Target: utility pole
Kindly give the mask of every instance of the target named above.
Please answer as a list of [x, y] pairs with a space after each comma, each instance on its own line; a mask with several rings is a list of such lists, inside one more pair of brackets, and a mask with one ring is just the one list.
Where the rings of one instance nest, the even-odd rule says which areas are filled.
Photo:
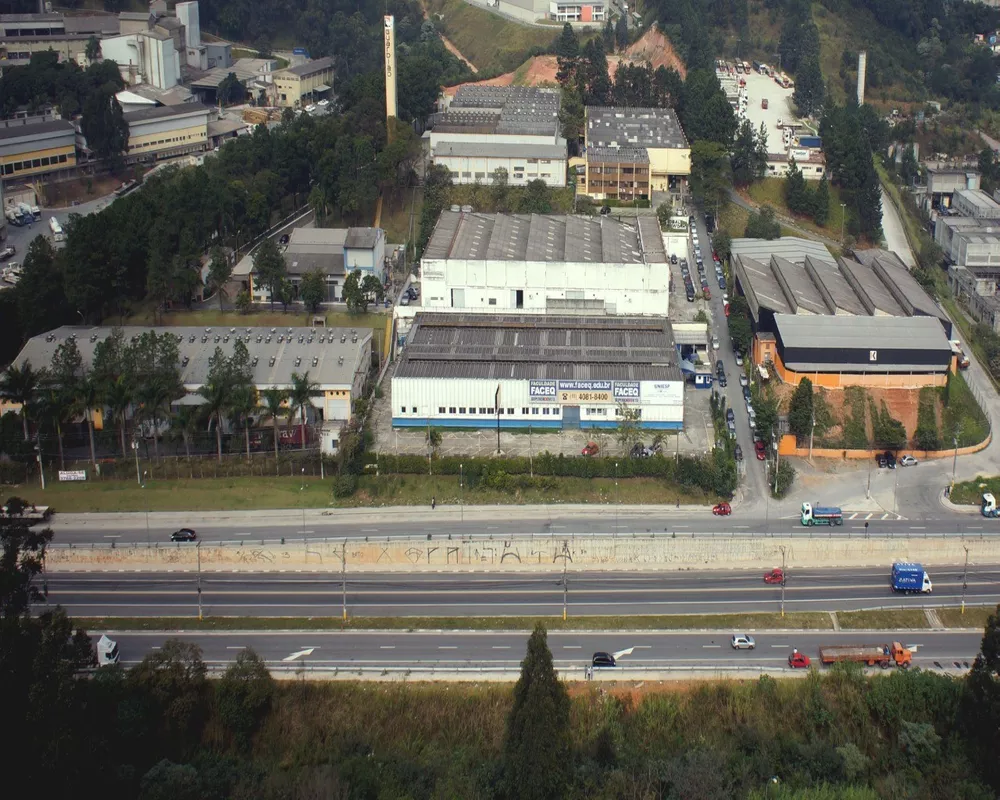
[[616, 471], [615, 480], [616, 500], [615, 513], [615, 530], [613, 534], [613, 538], [617, 537], [617, 533], [619, 522], [619, 514], [620, 500], [619, 485], [618, 462], [615, 462], [615, 473]]
[[45, 488], [45, 482], [44, 469], [41, 452], [40, 444], [35, 446], [36, 453], [36, 457], [39, 465], [39, 473], [40, 477], [41, 487], [44, 492]]
[[778, 445], [778, 443], [775, 438], [772, 430], [772, 441], [775, 451], [775, 460], [774, 493], [777, 494], [778, 472], [779, 472], [780, 456]]
[[965, 563], [963, 575], [962, 600], [961, 607], [961, 614], [964, 615], [966, 602], [967, 580], [968, 561], [969, 551], [968, 546], [963, 545], [965, 552]]
[[956, 479], [957, 461], [958, 440], [957, 439], [957, 424], [953, 436], [953, 445], [954, 449], [953, 458], [953, 472], [951, 484], [951, 490], [953, 491]]
[[133, 437], [132, 444], [132, 448], [134, 452], [136, 471], [137, 480], [137, 484], [141, 486], [142, 482], [141, 480], [139, 468], [138, 451], [138, 440]]
[[809, 454], [809, 460], [812, 464], [813, 448], [814, 439], [815, 419], [815, 410], [813, 407], [812, 412], [811, 429], [810, 433]]
[[460, 520], [464, 523], [464, 464], [460, 462]]
[[568, 555], [565, 542], [564, 543], [563, 550], [564, 566], [562, 582], [563, 586], [563, 621], [566, 621], [567, 617], [568, 593], [568, 586], [567, 565]]
[[200, 548], [201, 542], [199, 541], [196, 545], [197, 559], [197, 589], [198, 611], [198, 618], [200, 622], [203, 618], [202, 597], [201, 570]]
[[786, 548], [782, 545], [780, 549], [782, 553], [782, 574], [781, 589], [780, 612], [782, 619], [785, 615], [785, 593], [786, 577], [785, 573], [786, 563]]
[[346, 592], [346, 539], [342, 545], [342, 621], [347, 622]]

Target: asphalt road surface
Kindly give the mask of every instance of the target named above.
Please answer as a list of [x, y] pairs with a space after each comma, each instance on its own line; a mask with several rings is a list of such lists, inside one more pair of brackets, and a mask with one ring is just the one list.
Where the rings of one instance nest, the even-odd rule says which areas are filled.
[[415, 510], [392, 517], [368, 521], [355, 515], [319, 515], [311, 511], [303, 524], [301, 516], [290, 510], [282, 517], [264, 513], [214, 521], [199, 520], [197, 514], [150, 513], [147, 526], [146, 514], [94, 515], [91, 520], [82, 515], [56, 515], [52, 522], [56, 544], [165, 543], [180, 526], [194, 527], [201, 541], [277, 541], [282, 538], [309, 539], [335, 538], [373, 539], [391, 537], [504, 536], [518, 534], [536, 534], [560, 536], [579, 534], [629, 535], [634, 534], [714, 534], [725, 535], [772, 534], [806, 536], [850, 536], [879, 535], [917, 536], [946, 534], [981, 535], [1000, 535], [1000, 521], [985, 520], [977, 515], [940, 520], [903, 520], [885, 512], [847, 511], [843, 526], [802, 527], [798, 515], [766, 519], [746, 519], [735, 515], [727, 518], [713, 517], [710, 511], [680, 514], [616, 513], [606, 507], [585, 516], [565, 514], [553, 506], [545, 516], [477, 519], [475, 513], [439, 508], [436, 515]]
[[[214, 633], [110, 632], [119, 645], [123, 664], [134, 664], [171, 637], [198, 644], [209, 667], [221, 667], [233, 661], [241, 650], [251, 646], [272, 668], [337, 669], [433, 669], [516, 670], [525, 653], [527, 634], [523, 632], [318, 632], [299, 631], [293, 632], [236, 632]], [[763, 632], [755, 635], [756, 649], [733, 651], [727, 634], [707, 632], [549, 632], [548, 637], [556, 667], [563, 670], [579, 667], [581, 674], [595, 651], [618, 653], [620, 666], [647, 670], [711, 668], [787, 669], [787, 657], [795, 647], [816, 661], [820, 645], [860, 643], [880, 644], [897, 641], [914, 651], [913, 665], [928, 669], [968, 669], [980, 649], [982, 634], [969, 632], [892, 631], [875, 633], [825, 632]]]
[[[368, 573], [353, 575], [347, 572], [346, 605], [350, 617], [455, 617], [559, 615], [563, 608], [562, 573], [527, 573], [500, 575]], [[567, 611], [572, 616], [771, 612], [780, 610], [781, 586], [764, 584], [762, 572], [683, 572], [645, 573], [568, 573]], [[49, 603], [63, 605], [71, 616], [152, 617], [196, 617], [198, 576], [192, 572], [82, 573], [48, 573]], [[340, 617], [344, 606], [343, 585], [339, 574], [202, 572], [202, 612], [207, 616], [260, 617]], [[889, 589], [887, 569], [789, 570], [784, 594], [786, 611], [843, 611], [884, 607], [899, 608], [956, 605], [962, 600], [963, 571], [961, 566], [929, 570], [935, 587], [932, 595], [896, 595]], [[968, 604], [1000, 604], [1000, 565], [970, 566], [965, 596]]]

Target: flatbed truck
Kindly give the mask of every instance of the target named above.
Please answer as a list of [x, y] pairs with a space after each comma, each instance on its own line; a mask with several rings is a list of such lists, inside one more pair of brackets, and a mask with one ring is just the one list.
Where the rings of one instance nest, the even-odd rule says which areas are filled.
[[848, 645], [824, 646], [819, 648], [820, 659], [823, 664], [831, 664], [839, 662], [851, 662], [862, 663], [868, 666], [879, 666], [884, 670], [893, 665], [903, 669], [908, 668], [912, 661], [912, 652], [897, 641], [890, 644], [874, 645], [865, 644], [859, 645]]

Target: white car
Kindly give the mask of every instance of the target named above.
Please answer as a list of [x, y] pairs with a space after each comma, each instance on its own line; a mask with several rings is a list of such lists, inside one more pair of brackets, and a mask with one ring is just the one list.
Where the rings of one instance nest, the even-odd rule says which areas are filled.
[[712, 348], [715, 350], [719, 350], [721, 346], [718, 336], [712, 336]]
[[901, 466], [913, 466], [918, 464], [918, 460], [911, 455], [905, 455], [901, 457], [899, 462]]
[[306, 105], [305, 110], [307, 113], [311, 113], [316, 110], [316, 105], [314, 104], [310, 104]]
[[736, 352], [735, 358], [737, 366], [743, 366], [744, 362], [742, 353]]
[[739, 378], [739, 382], [741, 387], [745, 387], [749, 386], [749, 380], [745, 373], [741, 373]]
[[733, 649], [747, 649], [751, 650], [755, 649], [755, 640], [753, 636], [742, 634], [732, 635], [731, 644]]

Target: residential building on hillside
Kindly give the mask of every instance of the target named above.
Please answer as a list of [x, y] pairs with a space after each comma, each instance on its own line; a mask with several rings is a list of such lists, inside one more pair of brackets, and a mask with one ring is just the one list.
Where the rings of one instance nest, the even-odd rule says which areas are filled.
[[596, 23], [603, 24], [607, 18], [608, 6], [606, 0], [469, 0], [469, 2], [524, 22], [533, 23], [544, 19], [583, 24]]
[[455, 184], [490, 183], [494, 170], [501, 167], [507, 170], [509, 185], [518, 186], [539, 178], [550, 186], [566, 186], [567, 142], [560, 135], [559, 113], [561, 96], [558, 90], [530, 87], [469, 85], [460, 87], [454, 97], [445, 97], [445, 109], [431, 116], [424, 136], [432, 162], [449, 168]]
[[974, 190], [980, 189], [980, 175], [973, 170], [931, 165], [925, 165], [924, 170], [927, 183], [926, 188], [922, 196], [922, 205], [925, 211], [930, 214], [941, 209], [950, 209], [955, 192], [963, 189]]
[[333, 63], [332, 57], [324, 57], [296, 66], [285, 68], [274, 73], [271, 88], [273, 104], [281, 107], [298, 108], [328, 97], [332, 90], [334, 78]]
[[805, 180], [820, 180], [826, 171], [825, 156], [821, 150], [791, 149], [780, 153], [769, 153], [767, 157], [767, 177], [785, 177], [791, 169], [793, 161]]
[[655, 216], [641, 216], [628, 224], [602, 216], [490, 214], [443, 211], [436, 225], [421, 259], [421, 303], [424, 310], [476, 313], [582, 314], [667, 316], [669, 303], [669, 271], [662, 236]]
[[934, 234], [935, 241], [941, 247], [948, 262], [952, 264], [967, 267], [983, 267], [1000, 265], [1000, 217], [989, 219], [952, 216], [940, 214], [935, 221]]
[[578, 191], [595, 199], [649, 199], [653, 192], [670, 192], [677, 200], [685, 193], [690, 169], [690, 147], [673, 109], [645, 108], [621, 108], [588, 106], [586, 110], [584, 159], [585, 163], [584, 178]]
[[986, 192], [980, 189], [960, 189], [954, 192], [951, 207], [952, 213], [957, 216], [979, 219], [995, 219], [1000, 218], [1000, 204]]

